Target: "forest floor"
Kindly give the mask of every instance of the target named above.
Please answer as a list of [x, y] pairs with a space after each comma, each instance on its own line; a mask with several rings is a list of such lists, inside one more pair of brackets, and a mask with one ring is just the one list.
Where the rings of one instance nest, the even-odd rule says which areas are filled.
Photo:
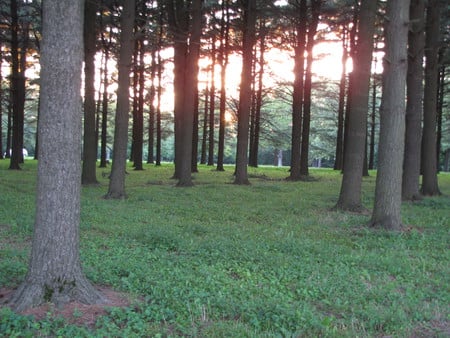
[[105, 306], [89, 306], [73, 303], [59, 310], [48, 304], [19, 314], [9, 310], [6, 301], [25, 276], [33, 228], [36, 175], [36, 161], [27, 161], [21, 171], [9, 171], [5, 161], [0, 163], [0, 337], [68, 336], [85, 337], [311, 337], [450, 337], [450, 220], [450, 173], [440, 173], [439, 182], [443, 195], [403, 204], [402, 215], [406, 227], [403, 232], [395, 233], [367, 228], [374, 197], [375, 172], [364, 178], [362, 200], [369, 213], [359, 214], [334, 211], [340, 187], [340, 173], [327, 169], [312, 169], [310, 181], [286, 182], [287, 168], [262, 167], [249, 169], [251, 186], [232, 185], [232, 166], [219, 173], [210, 167], [200, 166], [200, 172], [194, 175], [195, 186], [190, 188], [174, 188], [173, 165], [146, 166], [144, 171], [127, 170], [127, 200], [104, 200], [108, 182], [99, 169], [99, 186], [83, 188], [80, 233], [81, 258], [85, 274], [113, 302]]

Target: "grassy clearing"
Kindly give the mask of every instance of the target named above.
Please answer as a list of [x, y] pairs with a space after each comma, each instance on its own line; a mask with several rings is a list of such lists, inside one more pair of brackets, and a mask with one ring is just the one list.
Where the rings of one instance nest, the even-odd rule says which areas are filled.
[[[201, 165], [193, 188], [175, 188], [171, 177], [173, 166], [165, 165], [161, 167], [148, 166], [140, 173], [129, 168], [127, 183], [128, 200], [122, 201], [103, 200], [101, 196], [107, 191], [107, 179], [98, 174], [102, 186], [83, 188], [82, 202], [81, 247], [83, 264], [86, 274], [95, 284], [108, 285], [136, 296], [138, 300], [131, 308], [111, 310], [108, 315], [100, 318], [94, 328], [78, 327], [59, 320], [36, 321], [0, 308], [0, 336], [32, 336], [38, 333], [44, 336], [112, 337], [116, 336], [268, 337], [328, 336], [333, 337], [412, 336], [448, 336], [450, 328], [449, 252], [450, 208], [450, 174], [440, 174], [440, 186], [444, 196], [403, 205], [403, 220], [413, 228], [401, 234], [370, 230], [364, 227], [370, 216], [330, 211], [337, 199], [340, 186], [340, 174], [329, 170], [312, 170], [313, 182], [286, 182], [287, 169], [264, 167], [250, 170], [251, 186], [232, 186], [232, 167], [221, 173]], [[5, 161], [0, 161], [0, 286], [16, 286], [25, 275], [33, 223], [36, 162], [27, 162], [21, 172], [7, 171]], [[375, 180], [373, 175], [364, 179], [363, 203], [372, 208]]]

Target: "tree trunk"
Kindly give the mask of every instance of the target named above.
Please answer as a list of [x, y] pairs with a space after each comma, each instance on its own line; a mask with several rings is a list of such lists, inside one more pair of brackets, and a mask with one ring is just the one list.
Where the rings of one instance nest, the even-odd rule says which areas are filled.
[[133, 31], [135, 14], [135, 0], [125, 1], [121, 17], [120, 49], [119, 56], [119, 69], [118, 78], [117, 101], [115, 121], [114, 146], [113, 151], [112, 166], [108, 191], [104, 198], [111, 199], [121, 199], [126, 198], [125, 187], [125, 180], [127, 156], [128, 129], [129, 99], [129, 93], [130, 81], [129, 77], [132, 60], [134, 41]]
[[402, 190], [402, 172], [405, 131], [405, 94], [408, 57], [407, 49], [408, 43], [409, 9], [410, 0], [389, 0], [387, 4], [387, 20], [385, 29], [386, 39], [386, 49], [383, 67], [383, 86], [382, 103], [380, 113], [380, 135], [378, 168], [375, 193], [375, 202], [370, 226], [391, 230], [398, 230], [402, 229], [401, 212]]
[[106, 302], [104, 298], [88, 281], [82, 273], [79, 255], [80, 189], [81, 171], [80, 157], [81, 123], [81, 99], [80, 94], [83, 51], [82, 33], [83, 27], [83, 0], [65, 2], [53, 0], [43, 2], [43, 36], [41, 56], [41, 105], [42, 111], [39, 122], [40, 158], [38, 165], [37, 197], [36, 216], [29, 269], [24, 281], [15, 292], [10, 302], [17, 312], [50, 301], [59, 307], [72, 300], [87, 304]]
[[214, 165], [214, 149], [215, 144], [214, 140], [215, 120], [215, 98], [216, 93], [215, 80], [215, 71], [216, 57], [215, 38], [214, 35], [212, 40], [211, 63], [211, 88], [209, 92], [210, 97], [209, 98], [209, 122], [208, 145], [208, 161], [207, 165], [212, 166]]
[[25, 65], [25, 62], [20, 62], [21, 55], [25, 58], [25, 54], [19, 53], [20, 48], [19, 39], [19, 31], [18, 4], [17, 0], [12, 0], [10, 4], [11, 14], [11, 88], [12, 110], [12, 149], [9, 169], [19, 170], [23, 157], [23, 135], [24, 113], [25, 89], [25, 74], [24, 69], [21, 69], [21, 65]]
[[354, 67], [351, 80], [349, 98], [350, 108], [346, 117], [347, 123], [344, 151], [344, 162], [343, 166], [344, 170], [339, 199], [336, 206], [339, 209], [351, 211], [359, 211], [364, 210], [361, 201], [361, 188], [365, 147], [367, 117], [369, 90], [375, 21], [377, 6], [377, 0], [363, 0], [361, 3], [358, 25], [359, 29], [356, 50], [356, 55], [353, 61]]
[[243, 39], [242, 56], [243, 63], [242, 68], [240, 88], [238, 112], [238, 129], [237, 140], [235, 177], [234, 184], [244, 185], [249, 183], [247, 171], [248, 159], [249, 123], [252, 95], [251, 85], [252, 79], [252, 71], [253, 49], [255, 41], [256, 9], [256, 0], [246, 0], [244, 3]]
[[402, 196], [403, 200], [414, 200], [420, 198], [420, 168], [421, 150], [423, 99], [423, 61], [425, 41], [424, 26], [425, 0], [411, 0], [410, 9], [410, 17], [411, 21], [409, 35], [407, 85], [406, 127], [405, 138], [405, 145], [403, 169], [402, 190]]
[[157, 69], [156, 60], [156, 49], [153, 49], [152, 52], [151, 73], [150, 78], [151, 84], [149, 94], [149, 102], [148, 131], [148, 139], [147, 160], [147, 164], [154, 163], [154, 141], [155, 121], [155, 117], [156, 113], [155, 104], [156, 88], [155, 84], [156, 80], [156, 67]]
[[333, 170], [343, 170], [343, 156], [344, 128], [345, 106], [346, 90], [347, 70], [346, 66], [348, 58], [347, 41], [347, 28], [345, 25], [343, 28], [342, 45], [343, 52], [341, 62], [342, 66], [342, 70], [339, 87], [339, 94], [338, 117], [338, 123], [336, 143], [335, 161]]
[[143, 140], [144, 124], [144, 97], [145, 75], [145, 66], [144, 62], [145, 48], [143, 40], [138, 40], [138, 63], [137, 67], [138, 79], [137, 104], [135, 132], [136, 132], [134, 141], [134, 170], [143, 170], [143, 148], [144, 144]]
[[155, 165], [160, 167], [161, 163], [161, 143], [162, 139], [161, 116], [161, 108], [162, 86], [162, 79], [163, 67], [161, 53], [161, 47], [163, 43], [164, 32], [163, 23], [163, 13], [161, 12], [159, 16], [158, 38], [158, 42], [157, 44], [158, 48], [157, 55], [157, 72], [158, 84], [156, 96], [157, 96], [156, 117], [156, 154]]
[[[446, 75], [445, 70], [445, 65], [443, 64], [439, 66], [438, 83], [438, 91], [437, 114], [437, 143], [436, 147], [437, 165], [437, 171], [440, 172], [440, 157], [442, 149], [442, 136], [443, 110], [444, 100], [445, 78]], [[444, 50], [440, 49], [440, 56], [443, 51]], [[439, 63], [441, 63], [441, 59], [440, 61]]]
[[198, 128], [199, 120], [199, 98], [198, 87], [195, 87], [195, 97], [193, 122], [192, 141], [192, 145], [191, 168], [191, 172], [196, 173], [194, 172], [198, 172], [198, 165], [197, 161], [198, 157], [198, 153], [199, 131], [199, 126]]
[[[374, 73], [372, 77], [372, 103], [370, 119], [369, 152], [368, 169], [372, 171], [375, 167], [374, 163], [375, 161], [375, 135], [376, 119], [377, 97], [377, 74]], [[375, 59], [375, 69], [376, 67], [377, 59]]]
[[429, 0], [427, 8], [425, 58], [426, 58], [425, 71], [424, 106], [423, 132], [422, 145], [422, 163], [421, 165], [423, 173], [422, 180], [422, 187], [421, 191], [423, 195], [431, 196], [440, 194], [438, 185], [437, 172], [436, 140], [437, 110], [438, 74], [439, 70], [438, 63], [438, 56], [440, 36], [440, 0]]
[[[206, 161], [207, 155], [207, 143], [208, 131], [209, 103], [209, 80], [208, 80], [206, 85], [204, 97], [204, 110], [203, 119], [202, 136], [201, 157], [200, 162], [201, 164], [205, 164], [208, 162]], [[209, 71], [208, 74], [208, 78], [210, 74], [210, 72]]]
[[226, 71], [228, 64], [230, 19], [229, 0], [222, 1], [221, 39], [220, 48], [221, 76], [221, 87], [220, 92], [219, 115], [219, 126], [218, 145], [217, 164], [216, 171], [224, 171], [224, 159], [225, 137], [226, 121], [225, 117], [226, 103]]
[[88, 0], [85, 0], [84, 13], [84, 73], [85, 77], [84, 118], [83, 154], [82, 176], [81, 180], [83, 185], [89, 185], [98, 184], [96, 176], [97, 145], [96, 140], [95, 115], [96, 111], [95, 100], [95, 89], [94, 85], [95, 79], [95, 64], [96, 42], [96, 30], [95, 23], [96, 19], [97, 3]]
[[[3, 89], [2, 85], [3, 81], [3, 76], [2, 67], [0, 67], [0, 159], [4, 159], [3, 142]], [[0, 64], [3, 64], [3, 55], [1, 42], [0, 44]]]
[[99, 167], [103, 168], [107, 168], [107, 128], [108, 106], [108, 73], [107, 64], [109, 60], [109, 54], [108, 47], [104, 46], [103, 80], [102, 106], [101, 113], [101, 124], [100, 147], [100, 163]]
[[291, 148], [291, 160], [289, 180], [295, 181], [300, 179], [300, 167], [301, 161], [300, 157], [301, 143], [302, 119], [303, 111], [304, 76], [306, 40], [307, 14], [307, 4], [306, 0], [300, 0], [300, 6], [298, 9], [299, 23], [295, 30], [297, 31], [294, 62], [294, 77], [292, 111], [292, 125]]

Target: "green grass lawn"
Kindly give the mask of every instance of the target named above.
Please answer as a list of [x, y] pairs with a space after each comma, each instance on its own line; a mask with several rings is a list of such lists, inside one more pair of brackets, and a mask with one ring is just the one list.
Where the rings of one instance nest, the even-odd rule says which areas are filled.
[[[314, 180], [306, 182], [288, 182], [283, 179], [288, 176], [287, 168], [263, 167], [249, 170], [251, 186], [232, 185], [232, 166], [224, 172], [216, 172], [210, 167], [200, 166], [200, 172], [194, 175], [195, 187], [176, 188], [172, 179], [173, 165], [157, 167], [148, 164], [143, 171], [128, 170], [127, 181], [128, 200], [104, 200], [108, 182], [100, 173], [110, 171], [98, 169], [100, 186], [82, 188], [81, 253], [85, 273], [96, 285], [107, 285], [131, 295], [137, 300], [129, 308], [111, 309], [108, 315], [99, 318], [94, 328], [78, 327], [50, 317], [40, 321], [13, 313], [7, 308], [0, 308], [0, 336], [143, 337], [307, 337], [450, 336], [450, 245], [450, 173], [439, 174], [439, 183], [443, 196], [403, 205], [403, 222], [410, 226], [409, 231], [393, 233], [365, 228], [370, 216], [332, 211], [340, 189], [340, 173], [325, 169], [310, 170]], [[8, 162], [0, 160], [0, 287], [13, 287], [18, 285], [26, 272], [34, 215], [36, 161], [27, 161], [20, 172], [6, 170]], [[363, 182], [363, 202], [368, 209], [372, 208], [375, 183], [375, 172]]]

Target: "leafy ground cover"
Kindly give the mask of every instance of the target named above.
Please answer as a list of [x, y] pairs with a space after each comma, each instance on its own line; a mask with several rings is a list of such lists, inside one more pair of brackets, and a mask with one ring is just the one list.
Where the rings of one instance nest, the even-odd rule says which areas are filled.
[[[93, 283], [126, 293], [133, 300], [129, 306], [112, 308], [89, 325], [74, 324], [49, 312], [44, 319], [14, 313], [6, 306], [0, 307], [0, 336], [17, 337], [50, 336], [107, 337], [299, 337], [450, 336], [449, 286], [450, 174], [442, 173], [438, 179], [443, 196], [402, 205], [403, 219], [407, 227], [405, 231], [396, 233], [368, 229], [365, 225], [370, 216], [332, 211], [340, 189], [340, 173], [325, 169], [311, 170], [312, 180], [305, 182], [290, 182], [283, 180], [288, 174], [286, 168], [262, 167], [250, 170], [251, 186], [231, 185], [233, 168], [218, 173], [210, 167], [200, 166], [200, 172], [194, 175], [195, 186], [191, 188], [176, 188], [171, 178], [173, 165], [158, 167], [147, 165], [144, 171], [127, 170], [127, 200], [118, 201], [101, 199], [107, 190], [107, 176], [99, 170], [99, 186], [82, 188], [81, 252], [84, 270]], [[6, 161], [0, 161], [0, 289], [18, 286], [26, 271], [34, 216], [36, 162], [27, 161], [22, 172], [8, 171]], [[376, 174], [372, 173], [363, 182], [363, 199], [367, 209], [372, 207]], [[73, 317], [82, 316], [81, 309], [75, 309]]]

